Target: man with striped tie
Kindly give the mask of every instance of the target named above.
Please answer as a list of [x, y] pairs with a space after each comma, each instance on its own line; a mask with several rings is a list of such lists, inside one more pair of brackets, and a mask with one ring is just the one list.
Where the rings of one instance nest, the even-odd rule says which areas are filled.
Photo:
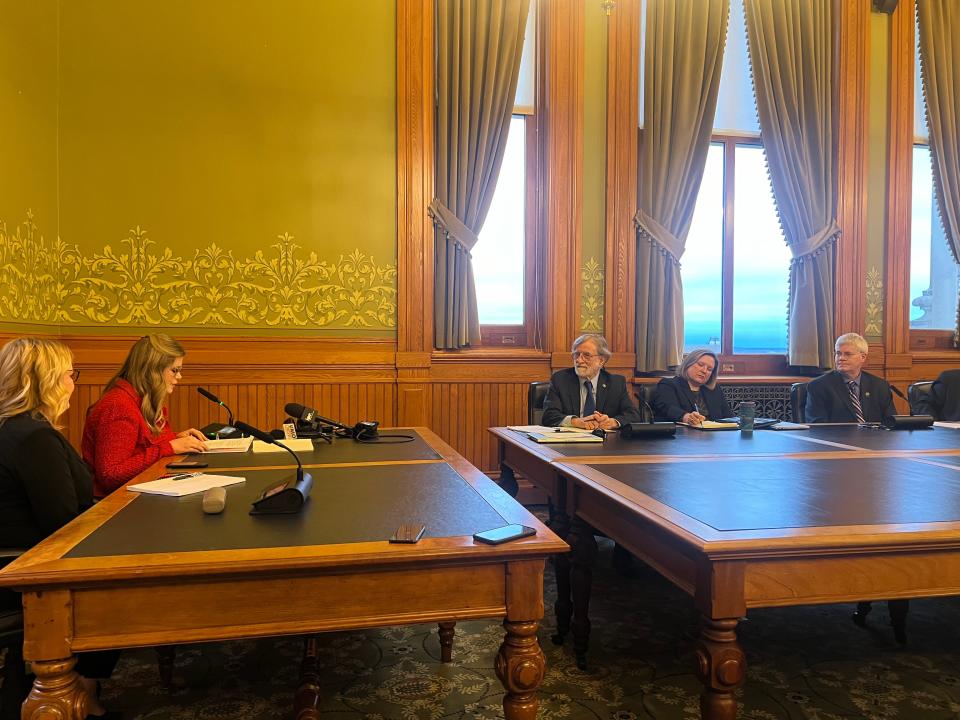
[[837, 339], [835, 345], [835, 369], [815, 379], [808, 384], [805, 411], [806, 421], [810, 423], [865, 423], [879, 423], [895, 414], [890, 387], [886, 381], [862, 370], [867, 358], [868, 344], [863, 337], [855, 333], [846, 333]]
[[625, 378], [621, 375], [611, 374], [603, 368], [612, 355], [602, 335], [590, 333], [582, 335], [575, 340], [572, 347], [573, 367], [554, 373], [544, 404], [544, 411], [541, 422], [546, 426], [570, 426], [593, 430], [599, 428], [606, 430], [616, 429], [625, 423], [642, 422], [642, 418], [627, 390]]

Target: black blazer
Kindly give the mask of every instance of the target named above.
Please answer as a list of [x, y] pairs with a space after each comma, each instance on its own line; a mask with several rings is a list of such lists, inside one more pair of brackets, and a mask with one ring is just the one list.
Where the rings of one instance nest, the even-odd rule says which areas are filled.
[[[567, 368], [553, 374], [544, 403], [544, 412], [541, 421], [543, 425], [552, 427], [559, 426], [566, 416], [578, 417], [580, 412], [580, 388], [581, 382], [574, 368]], [[633, 422], [642, 422], [642, 418], [627, 390], [625, 377], [601, 369], [597, 382], [596, 405], [598, 411], [615, 419], [622, 425]]]
[[92, 473], [64, 436], [45, 421], [35, 419], [25, 413], [9, 418], [0, 428], [0, 546], [20, 548], [32, 547], [67, 523], [92, 504]]
[[[656, 421], [681, 422], [683, 415], [694, 411], [694, 399], [693, 394], [686, 379], [679, 377], [661, 379], [655, 390], [652, 403]], [[706, 406], [700, 408], [700, 412], [713, 420], [729, 417], [733, 414], [719, 386], [712, 389], [701, 385], [700, 394], [702, 404]]]
[[[807, 396], [805, 410], [805, 418], [807, 423], [840, 422], [856, 422], [855, 411], [843, 376], [837, 371], [833, 370], [809, 382], [807, 386]], [[895, 414], [889, 385], [884, 379], [862, 371], [860, 383], [860, 400], [865, 422], [882, 422]]]
[[914, 410], [915, 414], [927, 414], [933, 416], [936, 420], [953, 421], [960, 421], [960, 369], [943, 371], [932, 385], [929, 394], [919, 399]]

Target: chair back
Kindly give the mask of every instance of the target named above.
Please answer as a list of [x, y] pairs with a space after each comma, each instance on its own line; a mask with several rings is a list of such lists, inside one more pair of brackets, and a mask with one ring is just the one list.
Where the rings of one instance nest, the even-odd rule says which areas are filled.
[[907, 397], [910, 408], [912, 414], [921, 414], [917, 407], [922, 405], [923, 409], [930, 408], [929, 398], [933, 381], [919, 381], [908, 385]]
[[790, 393], [791, 411], [791, 418], [793, 422], [802, 423], [806, 422], [805, 415], [805, 408], [807, 392], [807, 382], [798, 382], [791, 385]]
[[549, 381], [538, 381], [530, 384], [528, 391], [528, 424], [533, 425], [540, 425], [544, 409], [543, 406], [550, 385]]
[[645, 422], [653, 422], [653, 398], [656, 391], [657, 383], [644, 383], [637, 386], [637, 393], [639, 409], [641, 416]]

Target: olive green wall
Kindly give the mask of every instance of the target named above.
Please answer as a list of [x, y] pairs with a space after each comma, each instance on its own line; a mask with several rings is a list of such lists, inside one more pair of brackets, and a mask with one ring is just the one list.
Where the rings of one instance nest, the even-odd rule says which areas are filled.
[[581, 224], [582, 232], [581, 259], [581, 309], [580, 328], [586, 331], [603, 332], [604, 263], [606, 196], [606, 145], [607, 37], [608, 17], [602, 5], [594, 0], [582, 0], [585, 4], [584, 65], [583, 199]]
[[873, 12], [870, 15], [870, 55], [874, 60], [869, 67], [868, 130], [868, 156], [866, 252], [866, 311], [864, 336], [873, 341], [880, 341], [883, 332], [884, 260], [884, 250], [886, 226], [886, 202], [887, 150], [889, 143], [888, 111], [889, 97], [888, 89], [889, 77], [889, 15]]
[[[55, 70], [59, 50], [59, 166], [55, 169], [42, 149], [22, 153], [43, 162], [43, 183], [59, 181], [59, 205], [26, 197], [4, 202], [2, 220], [21, 216], [32, 206], [38, 227], [55, 238], [59, 216], [60, 320], [70, 331], [129, 331], [133, 327], [176, 326], [179, 332], [274, 333], [391, 336], [395, 333], [396, 275], [395, 3], [391, 0], [356, 0], [349, 3], [315, 0], [155, 0], [133, 3], [123, 0], [60, 0], [40, 23], [47, 45], [28, 48], [33, 62]], [[56, 103], [50, 98], [41, 108], [46, 128], [56, 124]], [[57, 146], [33, 130], [33, 145]], [[54, 19], [59, 8], [59, 47]], [[11, 137], [4, 127], [1, 148]], [[2, 0], [7, 6], [31, 4]]]
[[0, 0], [0, 316], [0, 318], [17, 318], [16, 329], [37, 329], [37, 321], [49, 314], [44, 288], [51, 282], [46, 279], [55, 268], [43, 247], [57, 238], [57, 32], [58, 0]]

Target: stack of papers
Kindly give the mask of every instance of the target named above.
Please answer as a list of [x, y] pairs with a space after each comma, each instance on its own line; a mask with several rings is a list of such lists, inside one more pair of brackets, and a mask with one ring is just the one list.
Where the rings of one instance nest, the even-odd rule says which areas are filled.
[[529, 438], [539, 443], [569, 443], [573, 442], [586, 443], [603, 442], [603, 438], [592, 434], [591, 432], [580, 428], [564, 427], [553, 427], [531, 425], [527, 426], [508, 426], [508, 429], [523, 433]]
[[244, 477], [213, 475], [203, 473], [189, 474], [126, 486], [128, 491], [169, 496], [182, 496], [201, 492], [214, 487], [221, 487], [244, 482]]
[[245, 452], [249, 450], [253, 440], [252, 436], [247, 438], [227, 439], [214, 439], [205, 441], [206, 449], [202, 452], [209, 453], [218, 453]]
[[739, 423], [735, 422], [724, 422], [705, 420], [700, 424], [696, 425], [679, 422], [677, 424], [701, 430], [730, 430], [739, 429]]
[[935, 427], [939, 427], [953, 429], [960, 429], [960, 422], [937, 421], [933, 423]]

